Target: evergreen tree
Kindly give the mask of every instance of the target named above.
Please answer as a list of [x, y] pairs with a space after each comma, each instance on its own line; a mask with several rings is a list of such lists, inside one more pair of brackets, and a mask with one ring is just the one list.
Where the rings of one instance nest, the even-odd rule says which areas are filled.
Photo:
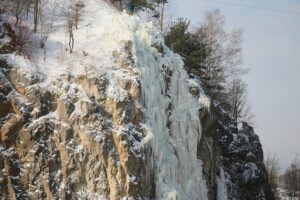
[[207, 13], [204, 22], [192, 32], [189, 28], [190, 22], [184, 19], [179, 19], [178, 21], [174, 22], [165, 36], [165, 41], [166, 45], [183, 58], [187, 71], [192, 75], [198, 76], [206, 93], [210, 98], [224, 109], [229, 115], [232, 121], [237, 125], [244, 120], [249, 121], [252, 117], [246, 95], [246, 86], [241, 77], [247, 70], [240, 68], [242, 47], [241, 49], [242, 34], [241, 30], [234, 30], [228, 33], [224, 30], [224, 26], [225, 20], [218, 10]]
[[170, 48], [176, 53], [182, 56], [186, 67], [189, 72], [194, 72], [202, 78], [201, 70], [204, 66], [205, 60], [209, 54], [210, 48], [205, 43], [201, 43], [194, 34], [189, 31], [189, 27], [190, 23], [188, 20], [180, 18], [177, 22], [174, 22], [170, 28], [170, 30], [166, 33], [165, 40], [166, 45]]

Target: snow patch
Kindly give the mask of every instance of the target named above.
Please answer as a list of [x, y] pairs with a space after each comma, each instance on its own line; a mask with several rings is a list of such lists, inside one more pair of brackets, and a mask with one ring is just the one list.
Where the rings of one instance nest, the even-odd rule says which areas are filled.
[[216, 181], [217, 179], [217, 200], [227, 200], [227, 193], [226, 184], [225, 175], [223, 170], [221, 167], [220, 172], [220, 176], [217, 176]]

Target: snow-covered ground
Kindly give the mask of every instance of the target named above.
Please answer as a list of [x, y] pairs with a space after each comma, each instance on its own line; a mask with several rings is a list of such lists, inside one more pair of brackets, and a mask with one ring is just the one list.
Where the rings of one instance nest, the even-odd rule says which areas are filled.
[[[137, 16], [130, 16], [124, 13], [117, 12], [115, 8], [101, 0], [96, 0], [86, 1], [80, 19], [78, 29], [74, 31], [75, 46], [72, 54], [69, 53], [68, 46], [67, 19], [62, 13], [66, 6], [68, 1], [60, 0], [50, 0], [45, 6], [42, 16], [43, 26], [46, 26], [52, 16], [54, 2], [58, 3], [55, 10], [56, 13], [54, 18], [53, 27], [50, 32], [44, 49], [33, 47], [38, 45], [41, 30], [41, 26], [30, 48], [31, 54], [30, 60], [21, 60], [25, 58], [18, 56], [10, 55], [12, 62], [18, 62], [21, 70], [36, 72], [44, 76], [44, 81], [50, 81], [64, 75], [69, 74], [73, 76], [78, 76], [91, 70], [101, 74], [113, 71], [113, 66], [111, 58], [113, 50], [117, 49], [122, 41], [132, 40], [134, 36], [132, 31], [139, 22]], [[24, 23], [32, 25], [31, 21], [25, 21]], [[129, 21], [125, 20], [126, 17]]]
[[288, 193], [285, 189], [281, 188], [278, 188], [279, 199], [280, 198], [282, 200], [299, 200], [299, 198], [297, 197], [292, 197], [294, 198], [290, 197], [289, 197]]

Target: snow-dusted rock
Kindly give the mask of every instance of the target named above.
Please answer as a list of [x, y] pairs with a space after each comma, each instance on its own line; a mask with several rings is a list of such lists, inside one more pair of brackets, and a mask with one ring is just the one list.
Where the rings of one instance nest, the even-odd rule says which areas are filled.
[[[201, 135], [199, 111], [202, 106], [189, 92], [188, 77], [180, 57], [164, 46], [162, 38], [159, 33], [153, 32], [152, 24], [146, 24], [137, 17], [118, 12], [102, 1], [92, 1], [85, 4], [86, 13], [81, 22], [89, 25], [78, 31], [77, 48], [71, 56], [68, 52], [57, 51], [63, 43], [65, 30], [58, 27], [48, 40], [57, 45], [48, 47], [47, 58], [38, 49], [32, 61], [16, 53], [0, 54], [1, 83], [0, 116], [1, 135], [0, 146], [0, 171], [1, 175], [0, 190], [1, 197], [13, 199], [123, 199], [207, 199], [207, 191], [200, 158], [197, 154], [197, 148]], [[98, 17], [99, 21], [91, 21], [90, 15]], [[81, 50], [86, 51], [88, 55], [82, 55]], [[97, 46], [86, 46], [86, 42]]]
[[[253, 134], [247, 135], [249, 131], [242, 133], [233, 140], [233, 135], [226, 130], [223, 134], [218, 131], [210, 119], [211, 103], [201, 88], [200, 80], [191, 79], [184, 69], [182, 59], [167, 48], [163, 43], [162, 37], [151, 24], [142, 22], [138, 16], [121, 13], [104, 1], [93, 0], [86, 1], [79, 29], [74, 31], [75, 39], [75, 48], [73, 54], [69, 54], [66, 47], [64, 21], [60, 15], [55, 16], [53, 28], [44, 49], [36, 49], [32, 58], [28, 59], [18, 54], [0, 50], [0, 197], [6, 199], [151, 199], [188, 200], [229, 199], [236, 196], [230, 196], [230, 178], [233, 161], [226, 164], [222, 156], [245, 153], [252, 162], [243, 163], [244, 171], [235, 172], [244, 183], [257, 183], [257, 172], [261, 169], [255, 161], [261, 147], [257, 144], [257, 152], [250, 153], [249, 147], [259, 139]], [[10, 40], [0, 40], [0, 48], [9, 45]], [[239, 184], [232, 183], [235, 193], [241, 193]], [[63, 6], [66, 1], [59, 0]]]
[[[83, 77], [69, 77], [67, 81], [64, 77], [56, 81], [56, 85], [48, 85], [44, 87], [35, 81], [24, 79], [21, 73], [12, 66], [12, 70], [6, 71], [1, 75], [2, 87], [1, 93], [6, 100], [1, 99], [1, 151], [0, 165], [1, 169], [1, 196], [13, 199], [27, 198], [38, 199], [45, 197], [49, 199], [74, 198], [102, 198], [119, 199], [126, 196], [135, 198], [148, 196], [146, 189], [146, 183], [144, 178], [145, 166], [139, 145], [143, 138], [138, 125], [130, 125], [129, 121], [120, 121], [119, 119], [124, 118], [122, 111], [128, 107], [134, 107], [129, 100], [127, 104], [113, 100], [108, 101], [109, 97], [98, 92], [82, 89], [86, 87], [81, 85]], [[92, 88], [108, 89], [99, 81], [93, 81], [89, 83]], [[93, 76], [85, 75], [84, 80], [92, 80]], [[97, 101], [96, 96], [102, 96], [103, 101]], [[138, 101], [136, 95], [131, 101]], [[6, 77], [10, 79], [13, 77], [15, 81], [9, 81]], [[19, 106], [13, 104], [20, 101]], [[14, 181], [10, 181], [11, 177], [15, 177]]]

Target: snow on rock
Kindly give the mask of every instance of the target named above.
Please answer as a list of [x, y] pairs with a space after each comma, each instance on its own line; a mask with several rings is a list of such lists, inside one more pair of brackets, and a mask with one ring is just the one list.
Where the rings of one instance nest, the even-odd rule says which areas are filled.
[[220, 172], [220, 176], [217, 177], [217, 200], [227, 200], [227, 193], [226, 184], [225, 175], [223, 169], [221, 169]]
[[[5, 63], [5, 68], [1, 66], [1, 81], [5, 82], [3, 93], [1, 88], [1, 104], [6, 105], [7, 109], [0, 108], [1, 146], [0, 168], [7, 171], [0, 180], [0, 194], [4, 197], [20, 197], [19, 199], [35, 198], [64, 199], [182, 199], [207, 200], [207, 189], [202, 170], [202, 163], [197, 153], [202, 130], [199, 117], [199, 109], [209, 106], [209, 101], [199, 89], [202, 97], [198, 100], [192, 96], [189, 84], [190, 80], [184, 68], [181, 58], [165, 47], [161, 35], [155, 32], [152, 24], [143, 22], [138, 16], [121, 13], [105, 2], [98, 0], [84, 1], [85, 6], [78, 30], [74, 30], [75, 44], [74, 52], [70, 55], [67, 45], [65, 19], [60, 15], [55, 16], [53, 29], [45, 45], [45, 49], [36, 49], [30, 60], [16, 54], [0, 54], [1, 65]], [[56, 0], [60, 2], [58, 10], [66, 6], [68, 1]]]
[[[201, 164], [197, 158], [197, 145], [201, 136], [201, 127], [198, 112], [200, 107], [196, 100], [192, 97], [187, 83], [188, 77], [186, 72], [183, 68], [183, 63], [180, 57], [165, 48], [164, 56], [159, 61], [160, 53], [154, 48], [152, 48], [152, 36], [145, 31], [134, 31], [136, 35], [134, 42], [134, 53], [137, 66], [141, 72], [142, 103], [146, 110], [146, 124], [148, 125], [152, 135], [151, 141], [153, 150], [153, 158], [151, 158], [152, 165], [158, 170], [155, 173], [156, 178], [157, 198], [162, 199], [186, 198], [191, 199], [207, 199], [205, 182], [203, 180]], [[172, 72], [171, 76], [166, 73]], [[161, 71], [166, 72], [165, 76]]]
[[242, 128], [238, 130], [234, 129], [229, 131], [224, 129], [220, 129], [220, 134], [221, 138], [220, 140], [222, 151], [224, 152], [222, 156], [223, 166], [225, 174], [228, 198], [229, 199], [257, 199], [261, 200], [268, 199], [273, 199], [267, 179], [267, 174], [263, 158], [263, 153], [260, 141], [258, 135], [255, 134], [253, 127], [250, 126], [245, 122], [242, 123]]

